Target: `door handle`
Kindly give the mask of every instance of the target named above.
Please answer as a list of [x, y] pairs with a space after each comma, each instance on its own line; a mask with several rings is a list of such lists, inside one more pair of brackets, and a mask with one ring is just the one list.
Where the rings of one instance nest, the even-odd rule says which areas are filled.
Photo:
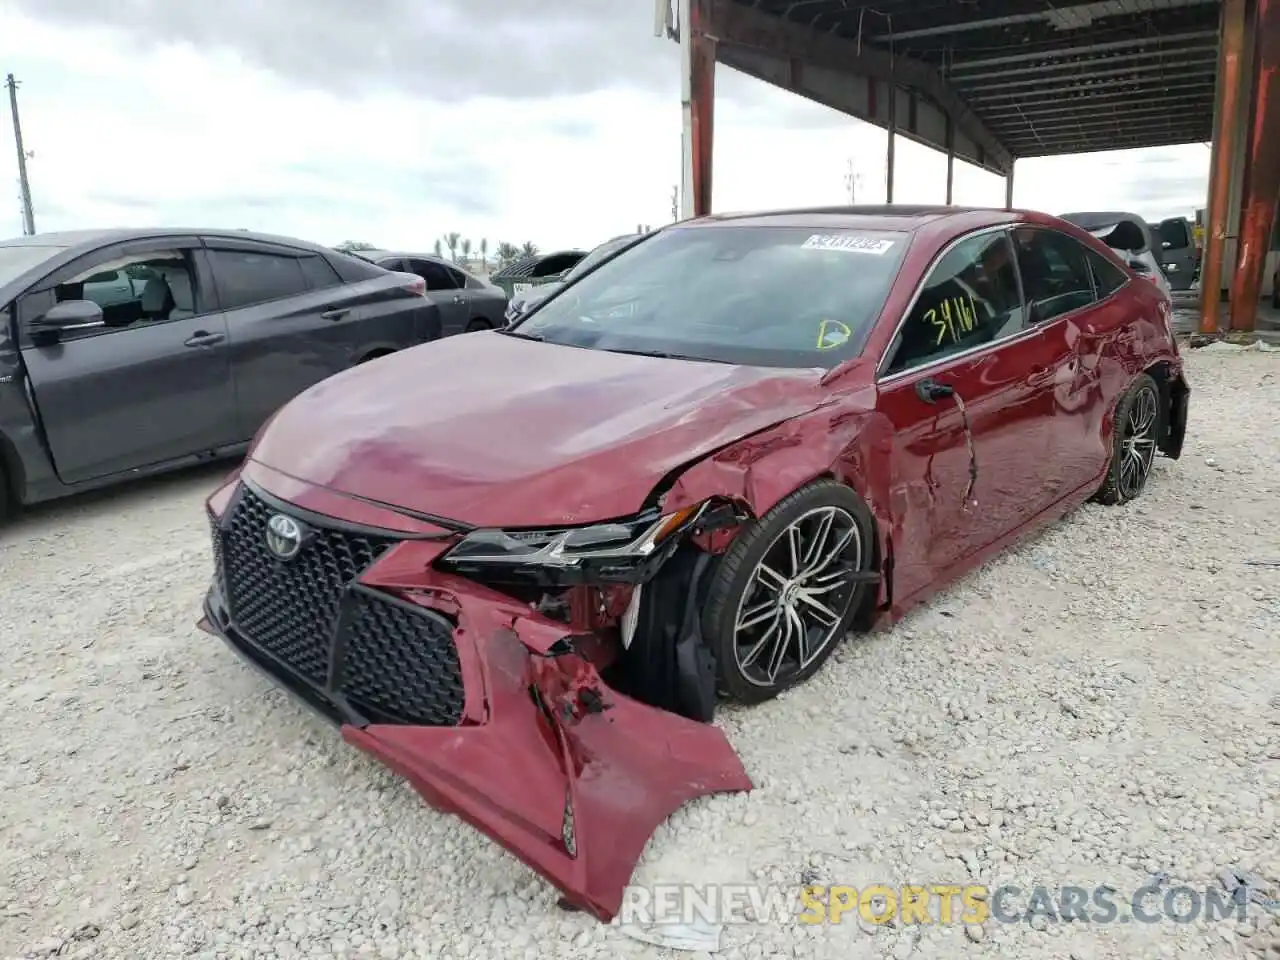
[[205, 331], [199, 331], [183, 342], [186, 347], [199, 347], [215, 345], [225, 340], [225, 335], [217, 333], [212, 333]]
[[1027, 381], [1028, 386], [1033, 387], [1038, 387], [1053, 379], [1053, 375], [1051, 370], [1048, 366], [1042, 365], [1036, 365], [1031, 367]]
[[919, 398], [925, 402], [931, 404], [936, 403], [937, 399], [953, 396], [954, 391], [951, 386], [939, 382], [930, 376], [916, 382], [915, 390]]
[[321, 313], [321, 318], [326, 320], [335, 321], [341, 319], [350, 313], [350, 308], [336, 308]]
[[452, 302], [456, 304], [460, 304], [464, 302], [462, 295], [456, 295], [452, 298]]

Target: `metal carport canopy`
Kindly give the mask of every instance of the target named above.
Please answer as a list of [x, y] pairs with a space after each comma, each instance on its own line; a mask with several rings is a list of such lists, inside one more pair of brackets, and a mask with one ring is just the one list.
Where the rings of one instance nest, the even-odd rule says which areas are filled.
[[1208, 141], [1212, 138], [1221, 0], [875, 0], [705, 0], [705, 34], [714, 41], [718, 62], [903, 135], [999, 174], [1009, 174], [1013, 159]]

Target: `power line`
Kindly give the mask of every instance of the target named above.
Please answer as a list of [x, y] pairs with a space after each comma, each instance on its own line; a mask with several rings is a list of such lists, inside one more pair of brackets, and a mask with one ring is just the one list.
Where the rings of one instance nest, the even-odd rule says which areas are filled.
[[24, 148], [17, 99], [17, 89], [19, 84], [11, 72], [6, 78], [6, 85], [8, 89], [17, 155], [24, 230], [24, 235], [35, 235], [34, 218], [30, 187], [26, 164], [28, 155]]

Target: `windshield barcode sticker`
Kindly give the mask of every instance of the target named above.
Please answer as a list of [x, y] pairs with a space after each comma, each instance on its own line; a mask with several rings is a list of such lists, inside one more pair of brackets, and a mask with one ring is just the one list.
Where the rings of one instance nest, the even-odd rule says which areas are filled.
[[811, 236], [802, 244], [803, 248], [811, 249], [830, 250], [881, 255], [894, 247], [895, 241], [889, 239], [847, 235], [826, 235], [816, 234]]

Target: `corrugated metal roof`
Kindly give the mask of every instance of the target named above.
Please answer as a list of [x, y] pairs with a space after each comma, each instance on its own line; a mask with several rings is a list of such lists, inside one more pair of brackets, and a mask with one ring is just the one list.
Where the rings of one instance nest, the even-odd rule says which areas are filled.
[[1220, 2], [1214, 0], [877, 0], [733, 0], [738, 4], [823, 34], [844, 38], [859, 50], [869, 47], [923, 64], [936, 71], [1015, 157], [1039, 156], [1206, 141], [1212, 138]]

